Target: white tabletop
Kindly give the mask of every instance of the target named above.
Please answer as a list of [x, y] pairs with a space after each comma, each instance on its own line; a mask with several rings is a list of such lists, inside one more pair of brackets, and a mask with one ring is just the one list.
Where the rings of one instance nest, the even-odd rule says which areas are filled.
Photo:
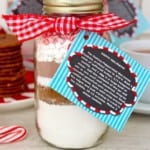
[[[112, 129], [109, 129], [107, 134], [102, 144], [97, 147], [90, 149], [91, 150], [150, 150], [150, 116], [147, 115], [133, 114], [130, 118], [122, 133], [118, 133]], [[28, 134], [27, 138], [22, 141], [16, 143], [3, 145], [1, 143], [0, 148], [2, 150], [58, 150], [54, 148], [49, 146], [48, 144], [43, 141], [42, 141], [37, 132], [35, 125], [35, 113], [34, 108], [27, 108], [27, 109], [10, 112], [0, 113], [0, 126], [3, 125], [20, 125], [26, 128], [28, 132]]]

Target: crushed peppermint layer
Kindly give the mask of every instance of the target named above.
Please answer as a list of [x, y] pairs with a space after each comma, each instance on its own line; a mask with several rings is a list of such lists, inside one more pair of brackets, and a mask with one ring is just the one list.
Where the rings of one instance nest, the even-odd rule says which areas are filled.
[[70, 36], [68, 35], [67, 37], [62, 35], [62, 36], [57, 35], [53, 35], [48, 37], [40, 36], [42, 37], [37, 40], [37, 51], [36, 55], [37, 61], [49, 61], [47, 62], [55, 61], [57, 63], [61, 63], [69, 48], [75, 36], [75, 35]]

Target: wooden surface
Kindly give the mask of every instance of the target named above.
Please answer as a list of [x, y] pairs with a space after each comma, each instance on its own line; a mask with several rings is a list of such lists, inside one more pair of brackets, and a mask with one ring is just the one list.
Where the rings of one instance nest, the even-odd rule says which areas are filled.
[[[113, 130], [114, 129], [109, 129], [107, 134], [102, 144], [94, 148], [89, 149], [92, 150], [150, 150], [150, 116], [147, 115], [133, 114], [130, 118], [122, 133], [118, 133]], [[35, 125], [35, 112], [33, 108], [26, 108], [28, 109], [21, 110], [14, 112], [0, 112], [0, 126], [5, 125], [20, 125], [26, 128], [28, 132], [28, 135], [26, 139], [17, 143], [2, 145], [1, 143], [0, 148], [0, 150], [58, 150], [52, 147], [51, 147], [46, 143], [42, 141], [37, 132]]]

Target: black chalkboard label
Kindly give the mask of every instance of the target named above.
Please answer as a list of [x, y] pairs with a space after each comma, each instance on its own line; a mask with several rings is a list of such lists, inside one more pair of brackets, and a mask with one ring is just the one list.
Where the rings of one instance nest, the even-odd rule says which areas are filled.
[[[137, 15], [136, 6], [135, 8], [134, 3], [128, 0], [108, 0], [109, 10], [109, 11], [114, 13], [121, 17], [122, 18], [128, 21], [133, 20], [138, 18]], [[114, 32], [117, 36], [121, 36], [125, 35], [132, 36], [135, 32], [137, 28], [137, 23], [130, 25], [127, 27], [114, 31]]]
[[68, 76], [67, 81], [78, 100], [84, 104], [87, 107], [97, 112], [116, 115], [120, 114], [125, 107], [132, 106], [135, 102], [135, 98], [137, 95], [134, 89], [137, 85], [136, 80], [136, 74], [132, 72], [130, 65], [126, 62], [125, 62], [123, 57], [116, 52], [106, 47], [101, 48], [96, 46], [84, 46], [83, 52], [77, 52], [68, 58], [70, 74]]
[[13, 9], [12, 12], [14, 14], [42, 14], [42, 10], [43, 0], [19, 0], [17, 8]]

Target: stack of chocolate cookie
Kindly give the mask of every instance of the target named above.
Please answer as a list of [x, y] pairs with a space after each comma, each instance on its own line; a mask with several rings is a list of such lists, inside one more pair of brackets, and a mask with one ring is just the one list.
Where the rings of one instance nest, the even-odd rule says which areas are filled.
[[6, 34], [0, 34], [0, 97], [7, 97], [15, 95], [20, 93], [26, 90], [25, 71], [23, 64], [21, 52], [21, 43], [19, 42], [18, 41], [14, 35]]

